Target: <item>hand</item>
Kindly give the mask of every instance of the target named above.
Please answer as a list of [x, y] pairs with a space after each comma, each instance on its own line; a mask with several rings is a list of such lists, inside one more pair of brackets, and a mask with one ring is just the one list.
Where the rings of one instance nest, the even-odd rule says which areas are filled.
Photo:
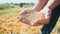
[[39, 20], [34, 24], [32, 25], [34, 26], [38, 26], [44, 24], [48, 24], [50, 19], [51, 13], [51, 9], [47, 8], [43, 8], [40, 12], [44, 14], [45, 15], [45, 19]]
[[30, 25], [29, 21], [20, 17], [23, 15], [28, 14], [33, 12], [35, 11], [31, 9], [29, 10], [25, 10], [21, 12], [18, 16], [19, 21], [23, 23], [28, 24]]

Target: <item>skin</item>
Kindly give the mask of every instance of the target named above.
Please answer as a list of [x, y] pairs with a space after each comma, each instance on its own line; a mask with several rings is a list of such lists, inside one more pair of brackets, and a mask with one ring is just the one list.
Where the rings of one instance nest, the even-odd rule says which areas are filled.
[[20, 18], [19, 16], [22, 15], [32, 12], [36, 11], [40, 12], [44, 12], [42, 13], [46, 15], [44, 16], [47, 17], [47, 18], [43, 20], [39, 20], [34, 24], [31, 26], [38, 26], [44, 24], [48, 24], [50, 19], [50, 16], [52, 11], [50, 11], [56, 7], [56, 6], [60, 4], [60, 0], [48, 0], [50, 1], [46, 0], [38, 0], [34, 7], [31, 9], [24, 10], [23, 12], [19, 14], [18, 18], [20, 21], [26, 24], [32, 25], [30, 23], [24, 19]]
[[47, 4], [44, 6], [47, 7], [52, 10], [57, 6], [60, 5], [60, 0], [49, 0]]
[[44, 8], [45, 5], [47, 4], [48, 0], [38, 0], [34, 7], [33, 6], [33, 10], [38, 11], [39, 11]]

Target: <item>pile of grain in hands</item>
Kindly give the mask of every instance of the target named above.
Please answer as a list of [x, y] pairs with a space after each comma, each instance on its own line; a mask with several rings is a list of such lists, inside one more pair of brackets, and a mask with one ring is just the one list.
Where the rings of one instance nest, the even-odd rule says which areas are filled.
[[36, 12], [32, 12], [27, 14], [22, 15], [20, 18], [22, 18], [28, 21], [33, 25], [36, 21], [40, 20], [45, 19], [45, 15], [41, 12], [40, 12], [34, 11]]

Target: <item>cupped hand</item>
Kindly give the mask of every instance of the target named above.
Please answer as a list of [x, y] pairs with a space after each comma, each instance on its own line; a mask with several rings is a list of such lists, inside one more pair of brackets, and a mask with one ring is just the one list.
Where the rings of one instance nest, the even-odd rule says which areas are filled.
[[51, 14], [51, 9], [47, 8], [43, 8], [40, 12], [45, 15], [44, 16], [45, 19], [40, 20], [36, 21], [37, 22], [32, 25], [34, 26], [38, 26], [44, 24], [48, 24], [50, 20]]
[[[29, 21], [23, 18], [22, 19], [22, 14], [24, 17], [26, 13], [27, 14], [34, 12], [34, 10], [30, 9], [26, 9], [28, 10], [23, 10], [22, 13], [21, 11], [17, 17], [18, 18], [20, 22], [27, 24], [31, 25], [30, 24]], [[26, 16], [26, 18], [27, 18], [27, 17]]]

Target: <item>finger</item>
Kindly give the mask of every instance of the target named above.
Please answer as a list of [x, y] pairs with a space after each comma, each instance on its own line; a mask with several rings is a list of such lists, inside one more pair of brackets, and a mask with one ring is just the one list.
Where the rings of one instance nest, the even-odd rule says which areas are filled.
[[46, 17], [45, 15], [46, 19], [50, 19], [51, 13], [51, 11], [48, 11]]
[[51, 16], [51, 11], [48, 11], [48, 16]]
[[29, 13], [29, 10], [26, 10], [22, 11], [20, 15], [23, 15]]
[[21, 19], [22, 19], [20, 15], [16, 17], [20, 20]]
[[27, 14], [25, 12], [27, 11], [23, 11], [18, 15], [22, 15]]
[[43, 24], [47, 24], [44, 22], [47, 22], [43, 20], [39, 20], [34, 24], [32, 25], [35, 26], [39, 26]]

